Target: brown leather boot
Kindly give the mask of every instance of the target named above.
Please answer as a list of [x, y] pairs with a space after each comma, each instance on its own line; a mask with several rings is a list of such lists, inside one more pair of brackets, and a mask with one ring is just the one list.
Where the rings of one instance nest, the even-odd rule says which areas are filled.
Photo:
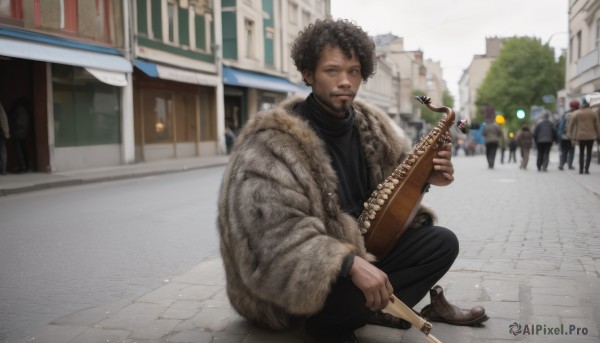
[[431, 304], [426, 306], [422, 309], [421, 314], [426, 320], [430, 321], [441, 322], [456, 325], [468, 326], [480, 324], [488, 320], [489, 318], [485, 313], [485, 309], [479, 305], [469, 310], [461, 309], [456, 306], [449, 303], [445, 298], [442, 287], [437, 284], [430, 292]]

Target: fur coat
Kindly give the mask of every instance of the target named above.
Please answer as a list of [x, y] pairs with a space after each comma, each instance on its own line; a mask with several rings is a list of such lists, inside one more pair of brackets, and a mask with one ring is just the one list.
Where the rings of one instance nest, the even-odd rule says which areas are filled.
[[[297, 97], [286, 100], [276, 108], [260, 113], [246, 124], [237, 139], [222, 181], [218, 205], [218, 226], [220, 237], [220, 249], [226, 274], [227, 294], [232, 305], [241, 315], [258, 324], [273, 329], [287, 329], [293, 318], [313, 315], [321, 309], [332, 285], [339, 276], [344, 258], [351, 252], [373, 262], [373, 256], [367, 253], [355, 218], [341, 211], [336, 193], [336, 177], [325, 146], [305, 120], [291, 113], [291, 109], [304, 98]], [[382, 111], [359, 100], [354, 100], [355, 118], [366, 162], [373, 182], [372, 189], [392, 173], [411, 146], [410, 140]], [[433, 212], [422, 205], [412, 225], [417, 227], [419, 219], [435, 219]]]

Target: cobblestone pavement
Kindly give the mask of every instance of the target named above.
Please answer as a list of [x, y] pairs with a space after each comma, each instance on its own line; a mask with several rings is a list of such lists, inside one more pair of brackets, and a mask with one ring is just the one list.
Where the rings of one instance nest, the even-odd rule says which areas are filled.
[[[423, 200], [438, 212], [441, 225], [452, 229], [458, 236], [461, 243], [461, 252], [450, 272], [438, 283], [445, 288], [448, 299], [462, 307], [483, 305], [491, 319], [480, 327], [459, 327], [434, 322], [433, 333], [442, 342], [472, 343], [479, 342], [600, 342], [600, 165], [592, 165], [590, 175], [580, 175], [571, 171], [558, 171], [553, 153], [549, 172], [537, 172], [533, 155], [528, 171], [520, 170], [516, 164], [497, 164], [495, 169], [489, 171], [483, 156], [455, 157], [456, 181], [450, 186], [441, 188], [433, 187]], [[230, 342], [301, 342], [298, 329], [283, 333], [273, 333], [254, 327], [233, 311], [226, 298], [221, 260], [215, 255], [163, 286], [137, 299], [129, 299], [82, 311], [54, 320], [42, 329], [14, 342], [66, 343], [71, 342], [177, 343]], [[399, 342], [425, 342], [423, 335], [415, 329], [405, 331], [367, 325], [356, 332], [362, 342], [378, 343]], [[427, 298], [417, 305], [417, 310], [429, 302]]]

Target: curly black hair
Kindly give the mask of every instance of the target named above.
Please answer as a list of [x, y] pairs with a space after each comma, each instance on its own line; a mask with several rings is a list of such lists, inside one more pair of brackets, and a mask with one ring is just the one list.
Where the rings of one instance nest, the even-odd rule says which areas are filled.
[[[363, 81], [367, 81], [367, 79], [375, 73], [377, 61], [376, 60], [375, 45], [373, 41], [363, 29], [355, 23], [344, 19], [333, 20], [328, 19], [324, 20], [318, 20], [301, 31], [291, 47], [291, 56], [298, 71], [302, 73], [304, 69], [314, 72], [318, 61], [324, 48], [327, 46], [338, 47], [343, 51], [347, 58], [352, 58], [353, 54], [357, 57], [361, 66], [361, 76]], [[311, 85], [304, 80], [306, 86]]]

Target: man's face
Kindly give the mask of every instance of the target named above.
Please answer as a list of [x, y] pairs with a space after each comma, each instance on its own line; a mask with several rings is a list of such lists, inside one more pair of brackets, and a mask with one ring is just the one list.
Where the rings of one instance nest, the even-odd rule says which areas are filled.
[[303, 76], [311, 85], [313, 94], [324, 109], [329, 113], [334, 116], [343, 118], [348, 109], [350, 108], [362, 81], [360, 61], [353, 55], [349, 60], [340, 48], [328, 46], [324, 49], [317, 63], [314, 73], [307, 70], [303, 71]]

